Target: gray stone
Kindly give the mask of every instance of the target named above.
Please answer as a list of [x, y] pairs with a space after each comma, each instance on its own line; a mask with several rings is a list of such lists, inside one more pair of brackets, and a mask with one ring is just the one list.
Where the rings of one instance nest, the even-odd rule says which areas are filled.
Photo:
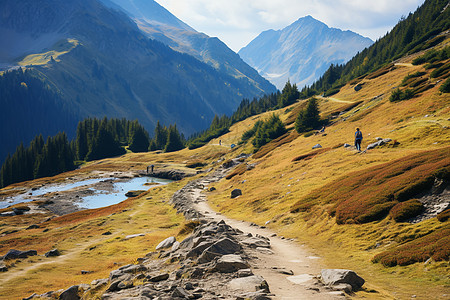
[[242, 269], [237, 271], [237, 275], [239, 278], [246, 277], [254, 275], [253, 274], [251, 270], [252, 269]]
[[254, 275], [252, 276], [238, 278], [231, 280], [228, 285], [230, 289], [237, 291], [239, 291], [243, 293], [254, 292], [261, 290], [268, 293], [270, 292], [269, 287], [267, 283], [262, 276]]
[[78, 285], [74, 285], [63, 291], [59, 297], [60, 300], [78, 300], [82, 298], [78, 295]]
[[241, 246], [236, 242], [228, 238], [222, 238], [206, 249], [198, 259], [199, 264], [200, 263], [205, 263], [210, 261], [214, 259], [215, 257], [224, 255], [229, 254], [233, 254], [237, 253], [241, 250]]
[[232, 199], [237, 197], [241, 195], [242, 195], [242, 191], [239, 189], [234, 189], [231, 193], [231, 197]]
[[317, 144], [313, 146], [312, 149], [316, 149], [321, 148], [323, 147], [319, 144]]
[[226, 255], [225, 255], [218, 259], [215, 265], [212, 270], [215, 271], [223, 273], [232, 273], [237, 271], [241, 269], [248, 269], [249, 267], [248, 263], [245, 262], [240, 255], [230, 254]]
[[351, 285], [353, 290], [357, 290], [361, 288], [365, 281], [364, 279], [357, 275], [354, 271], [341, 269], [323, 269], [321, 272], [321, 277], [324, 284], [331, 286], [341, 284], [347, 284]]
[[352, 147], [350, 144], [346, 143], [345, 142], [344, 147], [347, 148]]
[[13, 249], [12, 249], [8, 251], [8, 252], [3, 258], [3, 260], [15, 259], [22, 258], [26, 258], [30, 256], [35, 256], [37, 255], [37, 251], [35, 250], [21, 251]]
[[172, 297], [177, 297], [186, 299], [190, 299], [191, 295], [183, 288], [181, 287], [177, 287], [173, 290]]
[[266, 248], [270, 248], [270, 242], [265, 239], [257, 237], [250, 237], [242, 241], [242, 245], [243, 244], [252, 248], [259, 248], [257, 247]]
[[176, 242], [176, 238], [172, 236], [168, 238], [159, 243], [156, 247], [156, 250], [160, 250], [172, 247], [172, 245]]
[[139, 233], [141, 234], [135, 234], [126, 236], [125, 239], [126, 240], [137, 237], [145, 236], [145, 234], [143, 233]]
[[180, 247], [180, 242], [176, 241], [175, 241], [171, 248], [171, 252], [173, 252], [177, 251]]
[[1, 261], [0, 263], [0, 272], [7, 272], [8, 270], [8, 269], [5, 264], [4, 265]]
[[60, 253], [58, 249], [53, 249], [51, 250], [46, 253], [45, 254], [46, 257], [51, 257], [60, 256]]
[[158, 282], [166, 280], [169, 278], [169, 274], [167, 273], [162, 273], [164, 274], [155, 275], [157, 276], [152, 276], [148, 278], [148, 281], [153, 282]]

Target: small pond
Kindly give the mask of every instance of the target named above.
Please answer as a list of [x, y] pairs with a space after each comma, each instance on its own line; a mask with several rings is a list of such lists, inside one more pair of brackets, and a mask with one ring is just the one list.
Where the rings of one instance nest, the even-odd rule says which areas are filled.
[[114, 187], [112, 192], [96, 190], [97, 194], [83, 197], [81, 202], [76, 204], [83, 208], [93, 209], [107, 206], [118, 203], [128, 198], [124, 195], [129, 191], [136, 190], [147, 190], [155, 186], [167, 184], [173, 181], [171, 180], [163, 179], [151, 177], [138, 177], [128, 181], [120, 182], [115, 182]]
[[106, 190], [89, 187], [102, 182], [115, 181], [115, 178], [106, 178], [88, 179], [71, 183], [65, 183], [47, 185], [35, 190], [31, 190], [23, 194], [12, 197], [7, 197], [4, 201], [0, 201], [0, 209], [8, 207], [17, 204], [35, 200], [39, 197], [48, 193], [61, 192], [69, 191], [76, 188], [84, 187], [95, 193], [81, 197], [75, 204], [83, 208], [98, 208], [116, 204], [126, 199], [125, 193], [132, 190], [147, 190], [155, 186], [167, 184], [173, 181], [152, 177], [137, 177], [129, 180], [114, 182], [112, 189]]

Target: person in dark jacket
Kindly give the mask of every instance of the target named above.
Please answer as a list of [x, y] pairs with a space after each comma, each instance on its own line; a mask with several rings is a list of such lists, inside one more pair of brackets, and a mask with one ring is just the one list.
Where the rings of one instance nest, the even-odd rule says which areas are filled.
[[356, 128], [355, 137], [355, 146], [358, 151], [361, 151], [361, 143], [363, 138], [362, 133], [359, 128]]

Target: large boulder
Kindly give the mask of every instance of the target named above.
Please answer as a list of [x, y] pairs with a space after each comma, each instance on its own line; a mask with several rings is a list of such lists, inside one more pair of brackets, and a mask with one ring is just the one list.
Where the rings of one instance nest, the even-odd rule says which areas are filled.
[[232, 199], [237, 197], [241, 195], [242, 195], [242, 191], [239, 189], [234, 189], [231, 193], [231, 197]]
[[156, 246], [156, 250], [160, 250], [165, 249], [172, 247], [172, 245], [176, 242], [176, 238], [172, 236], [168, 238], [167, 238], [161, 242]]
[[30, 256], [36, 256], [38, 251], [34, 250], [21, 251], [19, 250], [12, 249], [8, 251], [8, 252], [3, 258], [3, 260], [15, 259], [22, 258], [26, 258]]
[[63, 291], [59, 297], [60, 300], [78, 300], [82, 298], [78, 295], [78, 285], [74, 285]]
[[58, 249], [53, 249], [51, 250], [46, 253], [45, 254], [46, 257], [51, 257], [60, 256], [60, 253]]
[[205, 249], [201, 255], [198, 259], [199, 264], [200, 263], [206, 263], [210, 261], [219, 256], [230, 254], [234, 254], [240, 252], [241, 248], [240, 244], [235, 241], [234, 241], [229, 238], [222, 238], [216, 242], [212, 245]]
[[330, 286], [334, 286], [342, 284], [347, 284], [351, 286], [354, 291], [360, 289], [365, 282], [365, 280], [356, 274], [354, 271], [342, 269], [323, 269], [321, 272], [321, 277], [324, 284]]
[[270, 292], [269, 287], [267, 283], [262, 276], [254, 275], [252, 276], [238, 278], [231, 280], [228, 285], [230, 289], [244, 293], [250, 292], [254, 292], [262, 290], [265, 292], [269, 293]]
[[265, 248], [270, 248], [270, 242], [267, 240], [263, 238], [255, 237], [248, 237], [242, 241], [242, 244], [252, 248], [260, 248], [258, 247]]
[[223, 273], [232, 273], [237, 271], [241, 269], [247, 269], [250, 267], [247, 262], [244, 261], [240, 255], [230, 254], [229, 255], [225, 255], [218, 259], [215, 265], [212, 270], [215, 271]]

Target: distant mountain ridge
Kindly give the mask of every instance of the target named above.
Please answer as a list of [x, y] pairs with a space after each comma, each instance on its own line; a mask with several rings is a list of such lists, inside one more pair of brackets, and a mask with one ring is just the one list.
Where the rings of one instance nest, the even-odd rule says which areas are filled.
[[371, 45], [373, 41], [353, 32], [332, 28], [310, 16], [305, 16], [282, 30], [269, 30], [262, 33], [245, 47], [241, 49], [238, 53], [246, 62], [257, 70], [264, 77], [272, 82], [280, 89], [284, 86], [288, 79], [300, 87], [311, 84], [325, 72], [331, 64], [341, 64], [349, 60], [358, 52]]
[[147, 36], [161, 42], [179, 52], [188, 54], [211, 66], [221, 73], [227, 74], [237, 78], [249, 80], [249, 83], [259, 88], [263, 91], [275, 92], [275, 87], [255, 70], [242, 60], [240, 56], [233, 51], [224, 43], [216, 37], [210, 37], [203, 33], [198, 32], [177, 18], [153, 0], [100, 0], [110, 7], [122, 10], [130, 16]]

